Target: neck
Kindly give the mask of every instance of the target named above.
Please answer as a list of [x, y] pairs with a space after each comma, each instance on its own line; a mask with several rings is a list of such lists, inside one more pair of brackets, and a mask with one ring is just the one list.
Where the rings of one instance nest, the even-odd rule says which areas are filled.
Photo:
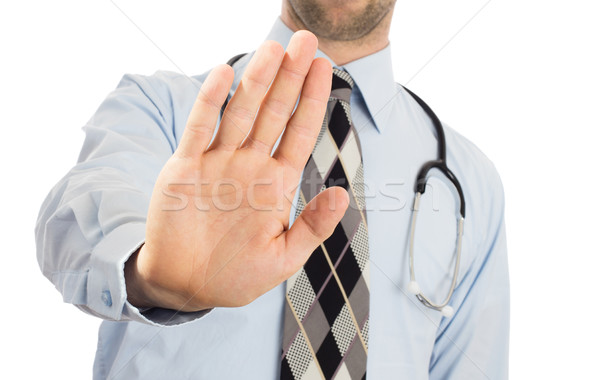
[[[392, 17], [392, 11], [389, 11], [382, 19], [374, 29], [364, 36], [356, 40], [342, 41], [330, 39], [317, 35], [318, 41], [318, 48], [330, 58], [332, 59], [335, 64], [340, 66], [374, 53], [386, 47], [390, 43], [388, 39]], [[302, 22], [291, 8], [287, 1], [283, 1], [281, 18], [285, 25], [293, 31], [304, 30], [309, 30]]]

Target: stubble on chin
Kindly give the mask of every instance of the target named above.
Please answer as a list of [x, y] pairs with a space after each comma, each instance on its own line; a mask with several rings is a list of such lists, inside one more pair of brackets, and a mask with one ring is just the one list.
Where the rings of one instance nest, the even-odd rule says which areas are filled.
[[289, 15], [296, 24], [301, 27], [309, 30], [319, 37], [335, 41], [351, 41], [360, 39], [372, 32], [393, 7], [395, 0], [371, 0], [362, 10], [352, 12], [343, 9], [343, 1], [340, 7], [332, 7], [328, 9], [321, 5], [318, 0], [288, 0]]

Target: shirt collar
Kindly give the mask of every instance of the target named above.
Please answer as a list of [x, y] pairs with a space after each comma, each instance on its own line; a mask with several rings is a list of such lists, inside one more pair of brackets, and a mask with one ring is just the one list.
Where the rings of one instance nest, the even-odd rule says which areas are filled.
[[[394, 79], [391, 61], [391, 48], [389, 43], [384, 49], [341, 66], [336, 66], [332, 59], [320, 50], [317, 50], [315, 57], [322, 57], [327, 59], [335, 66], [344, 69], [351, 75], [363, 98], [372, 119], [378, 131], [383, 132], [388, 121], [392, 107], [391, 100], [395, 97], [397, 90]], [[278, 17], [266, 39], [276, 41], [286, 48], [294, 32], [284, 24], [282, 20]]]

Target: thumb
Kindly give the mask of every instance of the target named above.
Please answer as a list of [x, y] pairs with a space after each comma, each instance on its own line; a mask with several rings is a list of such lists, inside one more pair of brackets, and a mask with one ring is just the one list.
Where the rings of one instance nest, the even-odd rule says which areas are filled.
[[312, 199], [307, 205], [288, 231], [280, 236], [285, 240], [285, 254], [284, 275], [286, 279], [298, 271], [305, 263], [316, 248], [333, 233], [336, 226], [340, 221], [344, 215], [349, 203], [349, 196], [345, 189], [338, 187], [332, 187], [325, 190]]

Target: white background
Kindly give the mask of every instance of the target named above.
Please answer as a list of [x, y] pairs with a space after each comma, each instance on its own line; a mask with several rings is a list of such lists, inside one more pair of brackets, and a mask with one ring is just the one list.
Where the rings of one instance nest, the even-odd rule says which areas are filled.
[[[512, 298], [510, 378], [587, 378], [597, 376], [600, 307], [598, 303], [600, 251], [597, 245], [600, 223], [598, 159], [600, 88], [600, 3], [596, 0], [492, 0], [480, 11], [487, 0], [398, 0], [391, 36], [396, 79], [424, 97], [441, 118], [473, 141], [495, 162], [505, 185]], [[1, 181], [0, 244], [1, 338], [3, 349], [0, 378], [37, 377], [68, 379], [90, 378], [99, 321], [62, 302], [60, 295], [41, 274], [36, 263], [33, 229], [39, 206], [52, 185], [74, 164], [84, 136], [80, 129], [125, 72], [149, 74], [160, 68], [196, 75], [240, 52], [252, 51], [265, 37], [279, 12], [279, 0], [259, 1], [230, 0], [226, 1], [141, 0], [47, 1], [3, 2], [0, 8], [0, 85]], [[115, 4], [148, 36], [144, 36]]]

